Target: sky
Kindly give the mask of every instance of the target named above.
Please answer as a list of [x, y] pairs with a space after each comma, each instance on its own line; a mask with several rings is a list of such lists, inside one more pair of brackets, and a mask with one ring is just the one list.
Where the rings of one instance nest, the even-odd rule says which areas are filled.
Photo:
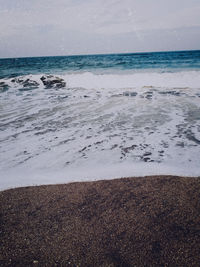
[[0, 58], [9, 57], [44, 56], [86, 54], [116, 53], [181, 50], [189, 50], [200, 49], [200, 0], [110, 0], [4, 0], [0, 0]]

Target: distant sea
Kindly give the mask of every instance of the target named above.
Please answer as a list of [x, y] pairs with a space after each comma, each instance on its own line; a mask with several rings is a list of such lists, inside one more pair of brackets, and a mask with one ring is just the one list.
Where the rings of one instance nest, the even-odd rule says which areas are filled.
[[158, 174], [200, 175], [200, 50], [194, 51], [161, 52], [145, 53], [44, 57], [0, 59], [0, 189], [18, 186], [49, 183], [57, 183], [84, 180], [106, 179], [119, 177]]

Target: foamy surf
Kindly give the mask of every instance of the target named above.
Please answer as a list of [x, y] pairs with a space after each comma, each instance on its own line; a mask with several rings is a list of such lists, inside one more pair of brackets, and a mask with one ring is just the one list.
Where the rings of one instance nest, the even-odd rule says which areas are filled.
[[45, 74], [28, 74], [12, 77], [4, 77], [0, 82], [1, 91], [0, 120], [1, 127], [0, 152], [0, 188], [5, 189], [9, 187], [30, 185], [37, 184], [54, 183], [114, 178], [129, 176], [139, 176], [159, 174], [166, 174], [194, 176], [200, 175], [199, 161], [200, 157], [200, 86], [200, 71], [193, 69], [170, 72], [168, 68], [164, 71], [146, 70], [117, 70], [109, 69], [109, 72], [80, 71]]
[[81, 87], [89, 89], [95, 88], [99, 89], [104, 88], [112, 89], [110, 88], [134, 88], [148, 86], [171, 88], [179, 87], [183, 88], [187, 87], [198, 88], [200, 83], [200, 71], [187, 71], [189, 72], [165, 73], [149, 72], [126, 74], [97, 74], [89, 73], [65, 75], [64, 77], [69, 87]]
[[[60, 87], [71, 88], [79, 88], [81, 87], [87, 89], [107, 89], [134, 88], [141, 88], [147, 86], [147, 87], [154, 86], [152, 87], [171, 88], [199, 88], [200, 80], [200, 71], [184, 71], [171, 73], [167, 72], [159, 73], [161, 72], [154, 72], [138, 72], [130, 73], [123, 72], [116, 74], [115, 73], [109, 74], [97, 74], [90, 72], [77, 73], [71, 74], [53, 75], [49, 75], [51, 80], [53, 76], [54, 80], [62, 79], [65, 83]], [[5, 78], [0, 81], [4, 82], [9, 88], [14, 88], [19, 89], [26, 88], [29, 90], [35, 88], [44, 88], [45, 86], [42, 81], [43, 77], [49, 76], [45, 74], [39, 75], [28, 75], [20, 76], [16, 78]], [[30, 86], [23, 86], [27, 84]]]

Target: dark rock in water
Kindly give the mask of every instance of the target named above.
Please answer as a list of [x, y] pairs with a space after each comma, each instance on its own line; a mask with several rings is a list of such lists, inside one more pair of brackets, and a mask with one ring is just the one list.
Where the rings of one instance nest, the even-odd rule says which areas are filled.
[[126, 154], [127, 153], [128, 153], [133, 150], [137, 147], [137, 145], [133, 145], [129, 147], [126, 147], [122, 148], [122, 155], [125, 156]]
[[143, 157], [144, 157], [152, 155], [152, 153], [151, 152], [147, 152], [145, 153], [144, 153]]
[[144, 98], [148, 99], [152, 99], [152, 95], [148, 95]]
[[124, 92], [123, 95], [125, 96], [129, 96], [129, 92]]
[[184, 94], [176, 91], [160, 91], [158, 93], [163, 95], [167, 95], [180, 96]]
[[9, 88], [9, 86], [4, 82], [0, 82], [0, 92], [4, 92], [8, 90]]
[[28, 78], [29, 79], [24, 79], [20, 77], [21, 78], [15, 78], [11, 80], [11, 82], [19, 84], [23, 86], [23, 88], [31, 88], [29, 89], [37, 88], [39, 87], [39, 83], [35, 81]]
[[191, 141], [195, 142], [196, 144], [200, 145], [200, 140], [197, 139], [191, 131], [188, 131], [186, 134], [186, 138]]
[[43, 76], [40, 78], [43, 83], [44, 84], [46, 88], [61, 88], [66, 86], [66, 81], [65, 83], [64, 79], [57, 77], [56, 77], [52, 75], [45, 75], [47, 76]]
[[13, 78], [11, 81], [11, 82], [16, 83], [22, 83], [24, 80], [21, 78]]
[[145, 158], [142, 158], [144, 162], [148, 162], [151, 161], [151, 158], [147, 157], [143, 157]]
[[129, 96], [133, 97], [137, 95], [137, 92], [131, 92], [127, 91], [122, 94], [125, 96]]
[[137, 94], [137, 92], [132, 92], [131, 91], [130, 96], [136, 96]]
[[176, 146], [183, 147], [185, 146], [184, 142], [178, 142], [177, 141]]
[[33, 88], [34, 87], [35, 88], [39, 86], [39, 82], [38, 84], [37, 82], [33, 80], [28, 79], [23, 82], [23, 87], [29, 87]]
[[153, 93], [152, 91], [147, 91], [146, 93], [145, 91], [145, 96], [146, 94], [145, 98], [150, 99], [152, 99]]

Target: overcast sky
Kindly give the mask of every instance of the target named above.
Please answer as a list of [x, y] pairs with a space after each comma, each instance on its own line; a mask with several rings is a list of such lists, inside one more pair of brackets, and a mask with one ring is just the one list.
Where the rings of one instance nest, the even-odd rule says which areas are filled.
[[0, 0], [0, 57], [40, 56], [45, 55], [95, 54], [100, 53], [114, 53], [150, 51], [181, 50], [200, 49], [200, 0]]

